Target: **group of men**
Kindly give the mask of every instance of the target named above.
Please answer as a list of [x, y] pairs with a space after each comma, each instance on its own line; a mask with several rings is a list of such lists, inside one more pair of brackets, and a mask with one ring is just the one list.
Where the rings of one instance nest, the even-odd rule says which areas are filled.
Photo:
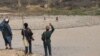
[[[11, 28], [9, 24], [9, 19], [7, 18], [3, 20], [0, 24], [0, 31], [2, 32], [3, 38], [5, 42], [5, 45], [6, 49], [13, 49], [12, 46], [12, 42], [11, 44], [12, 40], [12, 36], [13, 36]], [[27, 53], [32, 54], [32, 40], [33, 40], [35, 39], [31, 36], [33, 36], [33, 32], [31, 30], [28, 26], [28, 23], [24, 23], [23, 26], [24, 26], [21, 32], [22, 36], [23, 36], [23, 40], [25, 47], [25, 54], [29, 54]], [[54, 28], [52, 24], [51, 23], [47, 26], [46, 27], [46, 31], [44, 31], [41, 38], [43, 42], [44, 49], [45, 53], [45, 56], [49, 56], [47, 55], [52, 56], [51, 49], [51, 36], [55, 29]], [[51, 31], [50, 29], [51, 27]], [[9, 47], [8, 48], [8, 46], [9, 46]], [[29, 51], [29, 52], [28, 53], [28, 51]], [[49, 53], [49, 54], [48, 55], [48, 53]]]

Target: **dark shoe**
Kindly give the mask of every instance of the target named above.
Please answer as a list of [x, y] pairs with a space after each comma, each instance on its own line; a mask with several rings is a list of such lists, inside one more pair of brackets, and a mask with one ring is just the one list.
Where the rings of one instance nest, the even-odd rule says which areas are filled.
[[7, 49], [8, 49], [8, 47], [4, 48]]
[[29, 54], [34, 54], [31, 52], [29, 52]]
[[11, 47], [8, 49], [12, 50], [14, 48]]
[[25, 50], [24, 54], [25, 52], [25, 55], [29, 55], [28, 54]]
[[43, 56], [47, 56], [49, 55], [45, 55]]
[[53, 55], [48, 55], [51, 56]]

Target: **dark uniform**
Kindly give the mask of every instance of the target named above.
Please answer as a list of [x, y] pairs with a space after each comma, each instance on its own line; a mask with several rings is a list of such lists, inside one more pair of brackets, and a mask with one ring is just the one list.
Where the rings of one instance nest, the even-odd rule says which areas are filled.
[[30, 28], [25, 28], [24, 30], [23, 28], [21, 34], [23, 35], [23, 39], [26, 39], [29, 45], [30, 46], [25, 46], [25, 52], [27, 55], [28, 51], [29, 50], [30, 55], [32, 52], [32, 43], [31, 43], [33, 39], [32, 36], [33, 34]]
[[7, 22], [3, 21], [0, 25], [0, 29], [2, 33], [5, 43], [6, 48], [8, 48], [7, 45], [11, 46], [10, 47], [11, 50], [12, 48], [11, 42], [12, 40], [12, 33], [11, 28], [9, 24]]
[[48, 56], [47, 49], [49, 51], [49, 55], [52, 55], [51, 50], [51, 39], [50, 39], [53, 32], [54, 32], [54, 28], [51, 24], [51, 31], [47, 31], [43, 32], [42, 37], [43, 42], [44, 46], [45, 56]]

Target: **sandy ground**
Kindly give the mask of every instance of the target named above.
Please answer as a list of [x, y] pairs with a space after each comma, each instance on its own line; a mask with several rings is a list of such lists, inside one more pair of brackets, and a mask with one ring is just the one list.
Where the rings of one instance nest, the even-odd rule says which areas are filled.
[[[61, 29], [56, 29], [53, 35], [52, 36], [52, 48], [53, 56], [100, 56], [100, 25], [98, 26], [86, 27], [84, 27], [80, 28], [82, 27], [77, 28]], [[44, 30], [33, 30], [34, 34], [35, 41], [33, 41], [33, 53], [37, 53], [42, 55], [44, 54], [43, 49], [43, 47], [41, 39], [41, 35]], [[13, 31], [14, 36], [13, 39], [13, 48], [16, 49], [24, 50], [24, 46], [22, 40], [22, 36], [20, 35], [20, 31]], [[0, 49], [4, 49], [4, 42], [1, 35], [0, 36]]]
[[[93, 26], [80, 27], [72, 28], [58, 29], [57, 28], [53, 34], [51, 40], [52, 38], [52, 50], [53, 56], [100, 56], [100, 25], [98, 24], [99, 25], [94, 25], [90, 24]], [[42, 55], [40, 56], [43, 56], [44, 55], [43, 44], [41, 40], [41, 35], [43, 31], [46, 31], [44, 30], [33, 30], [34, 34], [35, 41], [33, 41], [33, 46], [32, 44], [33, 48], [33, 53], [38, 54], [40, 54], [36, 56]], [[22, 31], [18, 30], [13, 30], [13, 38], [12, 45], [13, 43], [13, 48], [19, 50], [24, 50], [24, 46], [22, 41], [22, 37], [20, 33]], [[5, 47], [4, 48], [4, 43], [1, 33], [0, 34], [0, 49], [4, 49]], [[98, 16], [96, 21], [95, 19], [96, 24], [97, 23], [99, 23], [99, 21]], [[89, 22], [91, 21], [87, 21], [85, 22]], [[74, 22], [69, 22], [71, 23], [75, 22], [73, 21]], [[81, 21], [84, 22], [84, 21], [85, 20]], [[68, 20], [70, 20], [69, 18]], [[82, 20], [81, 18], [80, 20]], [[14, 25], [13, 23], [12, 25]], [[2, 53], [1, 51], [0, 53]]]

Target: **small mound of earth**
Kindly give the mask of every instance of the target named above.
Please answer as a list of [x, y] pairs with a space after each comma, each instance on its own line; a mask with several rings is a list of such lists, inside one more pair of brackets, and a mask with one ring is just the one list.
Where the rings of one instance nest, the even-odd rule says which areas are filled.
[[[23, 51], [19, 50], [0, 50], [0, 56], [26, 56]], [[30, 55], [26, 55], [29, 56], [43, 56], [39, 54], [32, 54]]]

